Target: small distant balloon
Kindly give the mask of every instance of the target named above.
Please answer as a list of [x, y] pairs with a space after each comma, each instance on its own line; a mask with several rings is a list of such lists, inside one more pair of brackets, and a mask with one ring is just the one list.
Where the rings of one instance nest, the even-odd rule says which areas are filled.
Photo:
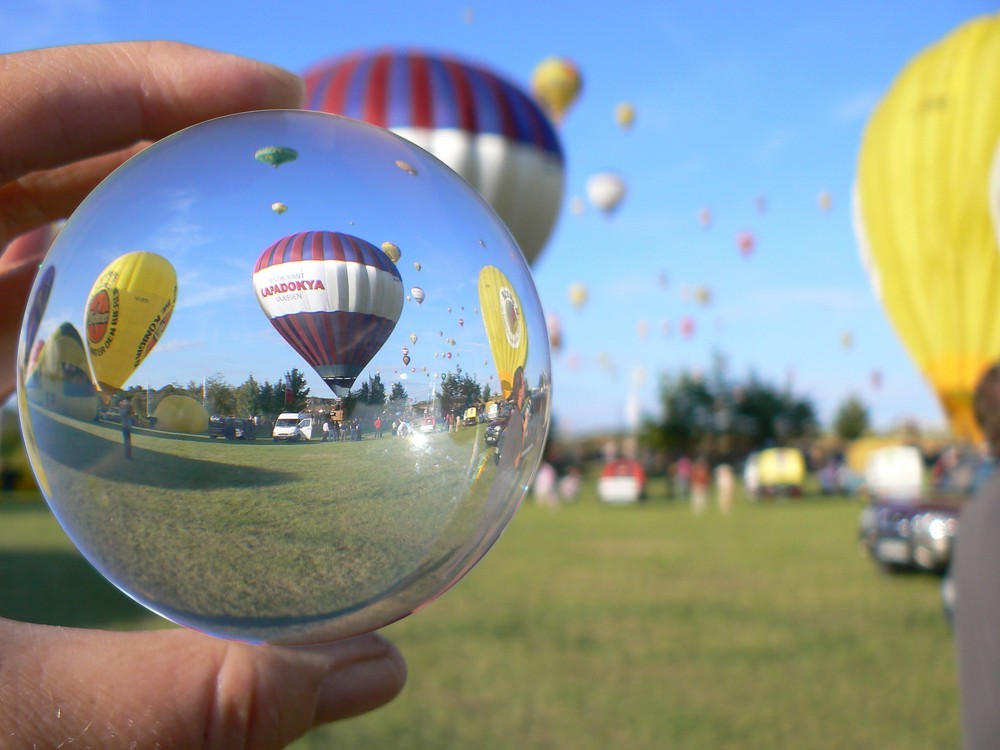
[[743, 230], [737, 235], [737, 246], [741, 255], [744, 257], [748, 257], [754, 252], [755, 246], [755, 236], [751, 231]]
[[280, 215], [284, 214], [287, 210], [287, 205], [281, 202], [274, 202], [271, 206], [272, 211], [277, 214]]
[[707, 287], [703, 286], [699, 286], [694, 289], [694, 298], [697, 304], [706, 305], [710, 303], [712, 299], [712, 291]]
[[425, 298], [425, 294], [423, 289], [419, 287], [412, 287], [410, 291], [412, 297], [418, 304], [422, 304]]
[[635, 119], [635, 106], [630, 102], [620, 102], [615, 107], [614, 114], [616, 123], [624, 130], [628, 130], [634, 125]]
[[585, 210], [585, 204], [584, 199], [578, 196], [573, 196], [570, 201], [570, 210], [573, 215], [578, 216], [582, 215]]
[[413, 333], [409, 334], [409, 338], [412, 344], [416, 343], [418, 339], [417, 334]]
[[396, 166], [403, 171], [411, 175], [416, 176], [418, 173], [417, 169], [408, 163], [402, 160], [396, 160], [395, 163]]
[[535, 98], [553, 121], [557, 124], [561, 123], [566, 113], [578, 97], [582, 88], [582, 76], [577, 66], [570, 60], [559, 57], [548, 57], [537, 64], [533, 71], [531, 81], [531, 89]]
[[617, 210], [625, 197], [627, 190], [626, 182], [618, 175], [610, 172], [603, 172], [592, 175], [587, 181], [585, 187], [588, 199], [596, 208], [609, 217]]
[[825, 190], [818, 195], [818, 202], [819, 208], [823, 211], [829, 211], [832, 207], [832, 197], [830, 193]]
[[382, 251], [395, 263], [398, 262], [401, 256], [401, 252], [397, 245], [391, 242], [386, 241], [381, 244]]
[[418, 272], [422, 270], [422, 265], [418, 262], [414, 262], [413, 265], [414, 269]]
[[755, 200], [755, 205], [756, 211], [760, 214], [766, 213], [767, 207], [767, 202], [766, 197], [762, 195], [758, 195]]
[[557, 313], [549, 313], [546, 317], [546, 325], [551, 349], [555, 354], [562, 350], [562, 326], [561, 319]]
[[840, 339], [840, 344], [843, 349], [848, 350], [852, 348], [853, 344], [853, 335], [850, 331], [846, 331], [841, 334]]
[[707, 228], [711, 226], [713, 217], [711, 209], [704, 207], [698, 210], [698, 221], [701, 226]]
[[407, 355], [403, 355], [402, 360], [404, 366], [410, 364], [411, 358]]
[[649, 330], [649, 326], [647, 321], [643, 320], [639, 320], [636, 324], [636, 332], [640, 339], [644, 339], [648, 336]]
[[679, 330], [682, 337], [687, 340], [693, 337], [696, 328], [694, 320], [689, 316], [685, 316], [680, 321], [679, 326]]
[[588, 298], [588, 290], [586, 285], [580, 282], [575, 282], [570, 285], [568, 292], [568, 298], [573, 307], [577, 309], [581, 309], [586, 305]]
[[298, 156], [298, 152], [294, 149], [288, 147], [274, 146], [269, 146], [258, 149], [255, 153], [255, 159], [258, 161], [276, 168], [281, 165], [296, 160]]

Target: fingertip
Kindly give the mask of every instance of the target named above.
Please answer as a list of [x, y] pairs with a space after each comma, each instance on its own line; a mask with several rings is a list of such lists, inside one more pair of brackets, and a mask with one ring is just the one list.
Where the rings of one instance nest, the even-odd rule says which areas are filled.
[[401, 653], [393, 643], [379, 636], [364, 636], [370, 641], [366, 647], [369, 657], [338, 668], [326, 676], [319, 686], [315, 714], [315, 725], [331, 722], [358, 715], [378, 708], [390, 702], [403, 690], [407, 677], [407, 666]]

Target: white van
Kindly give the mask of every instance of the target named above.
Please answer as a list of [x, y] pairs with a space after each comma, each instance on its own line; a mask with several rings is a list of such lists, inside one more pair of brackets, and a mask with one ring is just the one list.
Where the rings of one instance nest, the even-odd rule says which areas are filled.
[[283, 413], [278, 416], [272, 431], [272, 437], [275, 442], [283, 440], [295, 441], [310, 440], [313, 436], [313, 418], [311, 414], [305, 413]]

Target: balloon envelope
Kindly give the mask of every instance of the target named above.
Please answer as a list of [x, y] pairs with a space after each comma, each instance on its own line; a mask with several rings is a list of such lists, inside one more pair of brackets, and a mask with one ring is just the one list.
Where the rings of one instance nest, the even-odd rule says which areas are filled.
[[137, 251], [120, 256], [103, 270], [92, 286], [85, 308], [86, 335], [94, 381], [106, 395], [121, 388], [154, 347], [164, 333], [175, 307], [177, 296], [177, 279], [175, 270], [169, 261], [157, 254], [145, 251]]
[[363, 239], [330, 231], [306, 231], [289, 235], [265, 249], [258, 259], [253, 272], [253, 285], [261, 308], [279, 333], [314, 369], [338, 396], [345, 396], [361, 372], [390, 336], [399, 318], [403, 302], [402, 280], [396, 267], [383, 251]]
[[186, 395], [171, 394], [162, 398], [157, 405], [152, 415], [156, 420], [156, 428], [167, 431], [190, 434], [201, 434], [208, 431], [209, 423], [209, 414], [203, 405], [198, 401]]
[[624, 198], [627, 190], [625, 182], [621, 177], [613, 173], [605, 172], [592, 175], [587, 181], [585, 187], [587, 196], [591, 203], [606, 215], [610, 216], [617, 209]]
[[294, 161], [298, 156], [297, 151], [289, 147], [271, 146], [267, 146], [259, 149], [255, 152], [255, 159], [276, 168], [282, 164]]
[[479, 273], [478, 286], [480, 307], [488, 339], [498, 373], [503, 397], [507, 398], [512, 391], [515, 372], [526, 364], [528, 349], [528, 334], [519, 297], [510, 280], [495, 266], [484, 266]]
[[354, 53], [316, 66], [305, 73], [307, 91], [306, 108], [349, 116], [390, 130], [433, 154], [469, 182], [504, 220], [529, 262], [537, 258], [551, 233], [562, 201], [564, 182], [564, 159], [556, 131], [543, 112], [525, 92], [487, 68], [452, 57], [415, 51], [380, 50]]
[[544, 59], [535, 66], [531, 80], [531, 88], [534, 96], [556, 123], [561, 122], [567, 112], [582, 91], [582, 76], [577, 66], [569, 59], [553, 56]]
[[982, 372], [1000, 356], [1000, 317], [994, 313], [1000, 283], [1000, 253], [990, 209], [989, 185], [1000, 171], [997, 147], [1000, 131], [1000, 16], [989, 16], [970, 21], [916, 56], [901, 72], [867, 124], [860, 151], [854, 194], [855, 227], [861, 255], [873, 288], [908, 352], [934, 389], [954, 433], [959, 439], [979, 440], [980, 434], [972, 409], [972, 394]]

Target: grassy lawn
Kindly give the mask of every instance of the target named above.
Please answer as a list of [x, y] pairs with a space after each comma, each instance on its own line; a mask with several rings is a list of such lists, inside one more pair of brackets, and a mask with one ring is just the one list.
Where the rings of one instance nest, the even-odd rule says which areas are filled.
[[[841, 499], [767, 505], [738, 505], [732, 516], [693, 516], [687, 507], [655, 497], [639, 508], [601, 507], [590, 485], [576, 504], [552, 512], [527, 502], [488, 557], [454, 589], [421, 612], [386, 629], [408, 657], [411, 679], [401, 698], [378, 712], [313, 732], [294, 747], [493, 748], [946, 748], [959, 746], [955, 668], [950, 631], [941, 613], [937, 578], [919, 575], [888, 576], [877, 572], [855, 543], [859, 505]], [[43, 622], [119, 628], [151, 627], [159, 622], [104, 583], [76, 554], [42, 505], [0, 501], [0, 615]]]

